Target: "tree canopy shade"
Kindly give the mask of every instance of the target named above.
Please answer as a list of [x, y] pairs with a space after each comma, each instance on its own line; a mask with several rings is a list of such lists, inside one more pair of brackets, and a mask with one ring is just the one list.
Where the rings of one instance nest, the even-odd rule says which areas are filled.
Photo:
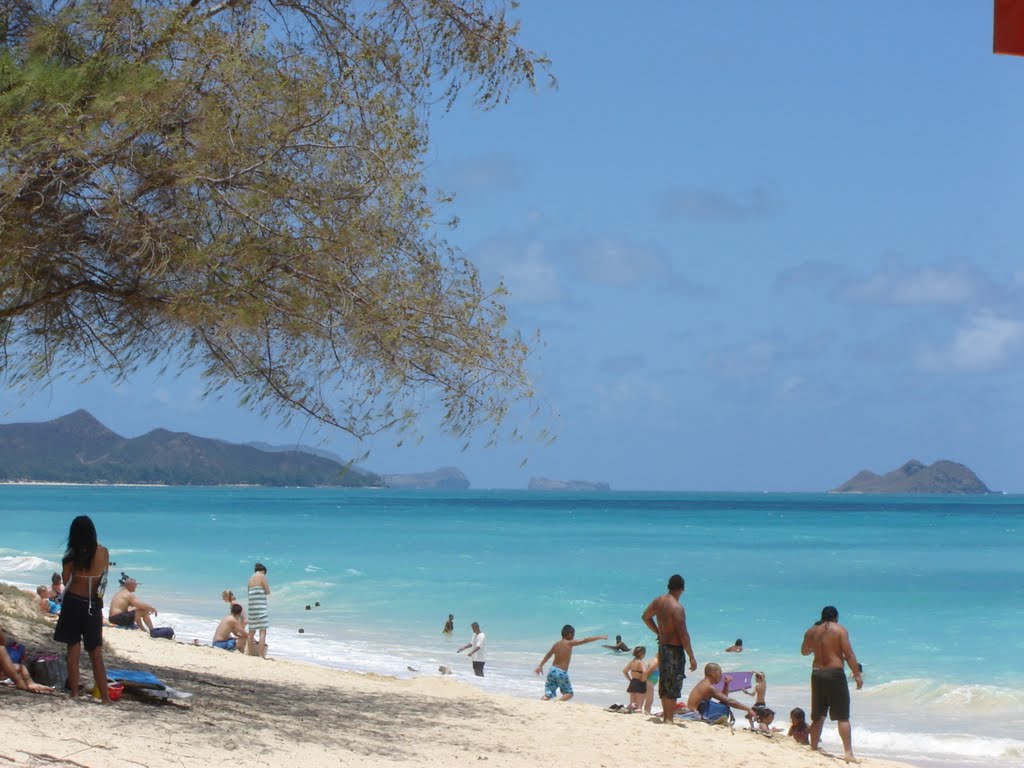
[[457, 435], [501, 421], [511, 403], [533, 395], [525, 368], [527, 345], [507, 327], [501, 288], [485, 289], [474, 266], [447, 246], [433, 207], [437, 201], [421, 177], [431, 108], [449, 106], [465, 87], [480, 108], [491, 108], [546, 70], [546, 59], [521, 46], [503, 4], [482, 0], [96, 0], [0, 0], [0, 362], [10, 385], [29, 386], [55, 375], [85, 376], [101, 370], [123, 378], [145, 363], [201, 367], [210, 392], [236, 387], [243, 402], [265, 413], [304, 414], [358, 436], [413, 422], [425, 401], [442, 403], [441, 425]]

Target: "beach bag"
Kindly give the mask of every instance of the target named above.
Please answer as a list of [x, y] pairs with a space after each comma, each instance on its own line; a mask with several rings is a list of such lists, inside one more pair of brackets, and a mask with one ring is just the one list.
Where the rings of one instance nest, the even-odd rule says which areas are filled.
[[61, 688], [66, 687], [68, 675], [67, 665], [65, 660], [53, 654], [42, 654], [29, 657], [25, 663], [33, 681], [50, 687]]
[[14, 641], [10, 641], [6, 644], [5, 649], [12, 663], [19, 664], [24, 657], [26, 649], [24, 645]]
[[169, 627], [156, 627], [151, 632], [151, 637], [158, 638], [173, 639], [175, 635], [173, 628]]

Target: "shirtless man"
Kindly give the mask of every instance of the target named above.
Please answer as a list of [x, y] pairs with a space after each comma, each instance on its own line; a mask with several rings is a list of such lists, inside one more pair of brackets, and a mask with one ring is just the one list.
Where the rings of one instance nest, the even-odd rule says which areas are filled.
[[821, 613], [821, 619], [805, 632], [801, 650], [802, 655], [813, 655], [811, 685], [811, 708], [810, 747], [817, 751], [826, 713], [835, 721], [842, 741], [847, 762], [856, 762], [851, 747], [850, 698], [844, 663], [849, 665], [858, 690], [862, 688], [863, 682], [859, 663], [851, 646], [847, 630], [838, 623], [838, 610], [832, 606], [826, 606]]
[[239, 603], [232, 603], [229, 615], [222, 619], [215, 631], [212, 644], [215, 647], [230, 651], [238, 650], [244, 652], [246, 641], [249, 636], [241, 618], [243, 610]]
[[561, 633], [561, 639], [554, 643], [535, 670], [535, 674], [542, 675], [544, 665], [550, 657], [553, 662], [546, 679], [543, 700], [552, 700], [560, 690], [562, 694], [559, 700], [564, 701], [571, 699], [574, 694], [568, 675], [568, 670], [571, 660], [573, 649], [577, 646], [599, 640], [606, 640], [608, 635], [593, 636], [578, 640], [575, 639], [575, 628], [568, 624], [563, 626]]
[[707, 663], [704, 668], [705, 677], [692, 688], [687, 701], [687, 709], [694, 712], [699, 711], [701, 703], [706, 700], [717, 699], [728, 707], [741, 709], [751, 714], [751, 708], [729, 697], [729, 681], [727, 680], [721, 691], [714, 688], [722, 679], [723, 673], [720, 665], [716, 663]]
[[153, 626], [150, 616], [156, 616], [158, 612], [154, 607], [138, 599], [135, 594], [138, 585], [136, 580], [128, 576], [122, 572], [119, 582], [122, 588], [111, 600], [108, 618], [111, 624], [124, 627], [133, 627], [144, 628], [152, 634]]
[[660, 676], [659, 681], [659, 695], [663, 709], [662, 716], [664, 723], [672, 723], [676, 704], [680, 696], [685, 675], [685, 654], [689, 656], [691, 672], [697, 669], [697, 664], [686, 625], [685, 611], [679, 600], [685, 586], [683, 577], [675, 573], [668, 581], [667, 593], [654, 599], [643, 613], [642, 618], [645, 624], [657, 635]]

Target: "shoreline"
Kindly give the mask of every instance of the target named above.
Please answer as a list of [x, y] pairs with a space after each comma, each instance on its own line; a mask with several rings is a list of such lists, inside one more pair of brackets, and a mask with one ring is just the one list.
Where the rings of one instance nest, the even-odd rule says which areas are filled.
[[[554, 762], [569, 768], [646, 765], [657, 755], [684, 753], [693, 764], [752, 765], [767, 768], [806, 768], [834, 764], [832, 756], [813, 752], [778, 733], [768, 737], [742, 729], [691, 723], [663, 726], [642, 715], [623, 716], [590, 704], [531, 701], [488, 691], [438, 673], [405, 679], [348, 672], [296, 661], [262, 660], [209, 647], [150, 638], [142, 633], [105, 632], [106, 666], [149, 670], [170, 686], [195, 694], [189, 700], [155, 704], [128, 696], [108, 707], [62, 695], [44, 696], [0, 687], [0, 722], [6, 735], [0, 754], [17, 765], [46, 764], [102, 768], [131, 764], [163, 768], [252, 760], [271, 766], [408, 765], [439, 767], [488, 761], [488, 765], [521, 768]], [[51, 623], [32, 615], [28, 597], [22, 600], [9, 587], [0, 592], [0, 624], [32, 650], [54, 649]], [[861, 764], [876, 768], [906, 768], [905, 764], [874, 758], [860, 758]], [[83, 663], [83, 683], [92, 678]]]

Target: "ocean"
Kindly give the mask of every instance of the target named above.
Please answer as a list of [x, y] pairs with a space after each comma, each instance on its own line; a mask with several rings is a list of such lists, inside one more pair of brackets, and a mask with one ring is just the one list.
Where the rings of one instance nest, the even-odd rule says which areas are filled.
[[[579, 637], [604, 634], [653, 649], [654, 638], [639, 616], [675, 572], [687, 579], [683, 599], [698, 664], [716, 660], [727, 670], [762, 670], [768, 678], [767, 702], [785, 727], [791, 707], [809, 708], [809, 659], [800, 655], [801, 638], [825, 605], [836, 605], [864, 668], [865, 689], [852, 694], [854, 752], [943, 768], [1024, 763], [1024, 497], [853, 496], [818, 494], [688, 493], [401, 492], [384, 490], [47, 486], [0, 486], [0, 580], [29, 587], [46, 583], [59, 562], [72, 517], [88, 513], [111, 552], [111, 589], [122, 570], [139, 580], [139, 596], [160, 610], [157, 624], [175, 627], [178, 640], [208, 642], [225, 608], [219, 594], [230, 588], [242, 599], [254, 561], [265, 563], [272, 592], [268, 655], [350, 670], [406, 677], [437, 674], [442, 664], [471, 685], [520, 697], [540, 698], [544, 683], [532, 671], [568, 622]], [[578, 701], [604, 706], [628, 701], [622, 670], [629, 658], [593, 643], [576, 648], [570, 670]], [[476, 678], [459, 646], [469, 642], [471, 621], [478, 621], [489, 639], [486, 678]], [[835, 728], [827, 724], [822, 747], [841, 749]], [[440, 632], [449, 612], [455, 615], [456, 632], [449, 638]], [[742, 655], [723, 652], [738, 637], [745, 641]]]

